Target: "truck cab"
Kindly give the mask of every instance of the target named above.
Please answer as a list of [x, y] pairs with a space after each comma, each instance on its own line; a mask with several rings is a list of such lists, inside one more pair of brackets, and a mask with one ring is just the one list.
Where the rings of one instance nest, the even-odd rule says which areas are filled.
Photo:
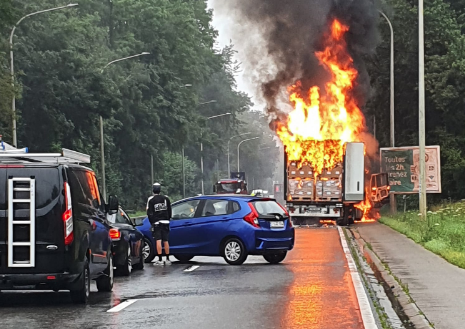
[[247, 184], [244, 180], [238, 179], [224, 179], [220, 180], [213, 186], [213, 190], [215, 194], [248, 194], [247, 189]]

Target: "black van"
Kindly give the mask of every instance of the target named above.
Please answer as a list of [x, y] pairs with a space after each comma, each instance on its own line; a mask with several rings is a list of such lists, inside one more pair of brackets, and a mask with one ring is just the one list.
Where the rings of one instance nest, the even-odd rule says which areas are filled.
[[106, 206], [100, 193], [94, 172], [85, 166], [69, 163], [73, 160], [56, 154], [48, 156], [41, 154], [33, 154], [16, 157], [0, 153], [0, 290], [30, 289], [47, 290], [70, 290], [72, 301], [78, 303], [86, 303], [89, 296], [91, 279], [96, 280], [98, 291], [109, 292], [113, 287], [113, 266], [110, 234], [110, 224], [106, 218], [106, 214], [118, 211], [118, 200], [110, 195], [110, 203]]

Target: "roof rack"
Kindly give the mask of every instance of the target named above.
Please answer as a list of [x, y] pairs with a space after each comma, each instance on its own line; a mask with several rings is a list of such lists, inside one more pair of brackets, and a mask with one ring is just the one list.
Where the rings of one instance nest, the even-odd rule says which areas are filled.
[[71, 150], [63, 148], [61, 153], [27, 153], [27, 149], [25, 150], [9, 151], [0, 152], [0, 163], [46, 163], [69, 164], [69, 163], [76, 164], [86, 164], [90, 163], [90, 156], [88, 155]]

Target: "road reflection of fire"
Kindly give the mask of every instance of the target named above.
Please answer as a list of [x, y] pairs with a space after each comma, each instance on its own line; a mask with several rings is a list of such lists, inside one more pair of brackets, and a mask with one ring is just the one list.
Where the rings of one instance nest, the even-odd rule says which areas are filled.
[[352, 281], [345, 257], [342, 250], [337, 230], [332, 229], [324, 230], [318, 230], [298, 229], [296, 233], [296, 240], [299, 246], [290, 253], [286, 263], [294, 275], [294, 280], [289, 286], [287, 292], [287, 300], [283, 306], [285, 311], [280, 324], [280, 328], [331, 329], [362, 329], [363, 325]]

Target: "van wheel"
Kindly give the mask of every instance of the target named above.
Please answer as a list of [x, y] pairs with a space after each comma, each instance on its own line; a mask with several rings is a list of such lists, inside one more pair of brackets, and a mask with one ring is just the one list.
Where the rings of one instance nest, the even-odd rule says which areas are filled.
[[285, 258], [287, 254], [287, 251], [283, 251], [285, 252], [277, 252], [263, 255], [264, 259], [271, 264], [277, 264], [283, 261]]
[[111, 292], [113, 287], [114, 278], [113, 259], [112, 255], [110, 250], [110, 253], [109, 262], [107, 268], [104, 272], [104, 275], [102, 275], [96, 280], [97, 288], [99, 292]]
[[175, 258], [182, 263], [186, 263], [190, 261], [194, 256], [192, 255], [173, 255], [174, 259]]
[[132, 270], [132, 261], [130, 244], [128, 244], [127, 249], [126, 258], [124, 262], [124, 265], [118, 268], [118, 272], [119, 272], [124, 276], [128, 276], [131, 274]]
[[79, 304], [83, 304], [87, 303], [90, 293], [90, 274], [88, 262], [86, 259], [84, 266], [84, 268], [78, 283], [77, 285], [77, 289], [73, 290], [70, 291], [70, 295], [73, 303]]
[[154, 248], [151, 244], [149, 240], [146, 238], [144, 238], [143, 250], [144, 260], [145, 258], [145, 263], [151, 263], [152, 261], [155, 257], [155, 252]]
[[143, 250], [144, 246], [144, 243], [142, 243], [142, 246], [140, 250], [140, 254], [139, 263], [135, 264], [133, 267], [134, 269], [139, 270], [143, 270], [144, 268], [144, 262], [145, 262]]
[[231, 238], [226, 241], [223, 246], [222, 250], [223, 256], [226, 262], [231, 265], [240, 265], [244, 263], [247, 258], [247, 252], [244, 245], [241, 240], [235, 238]]

